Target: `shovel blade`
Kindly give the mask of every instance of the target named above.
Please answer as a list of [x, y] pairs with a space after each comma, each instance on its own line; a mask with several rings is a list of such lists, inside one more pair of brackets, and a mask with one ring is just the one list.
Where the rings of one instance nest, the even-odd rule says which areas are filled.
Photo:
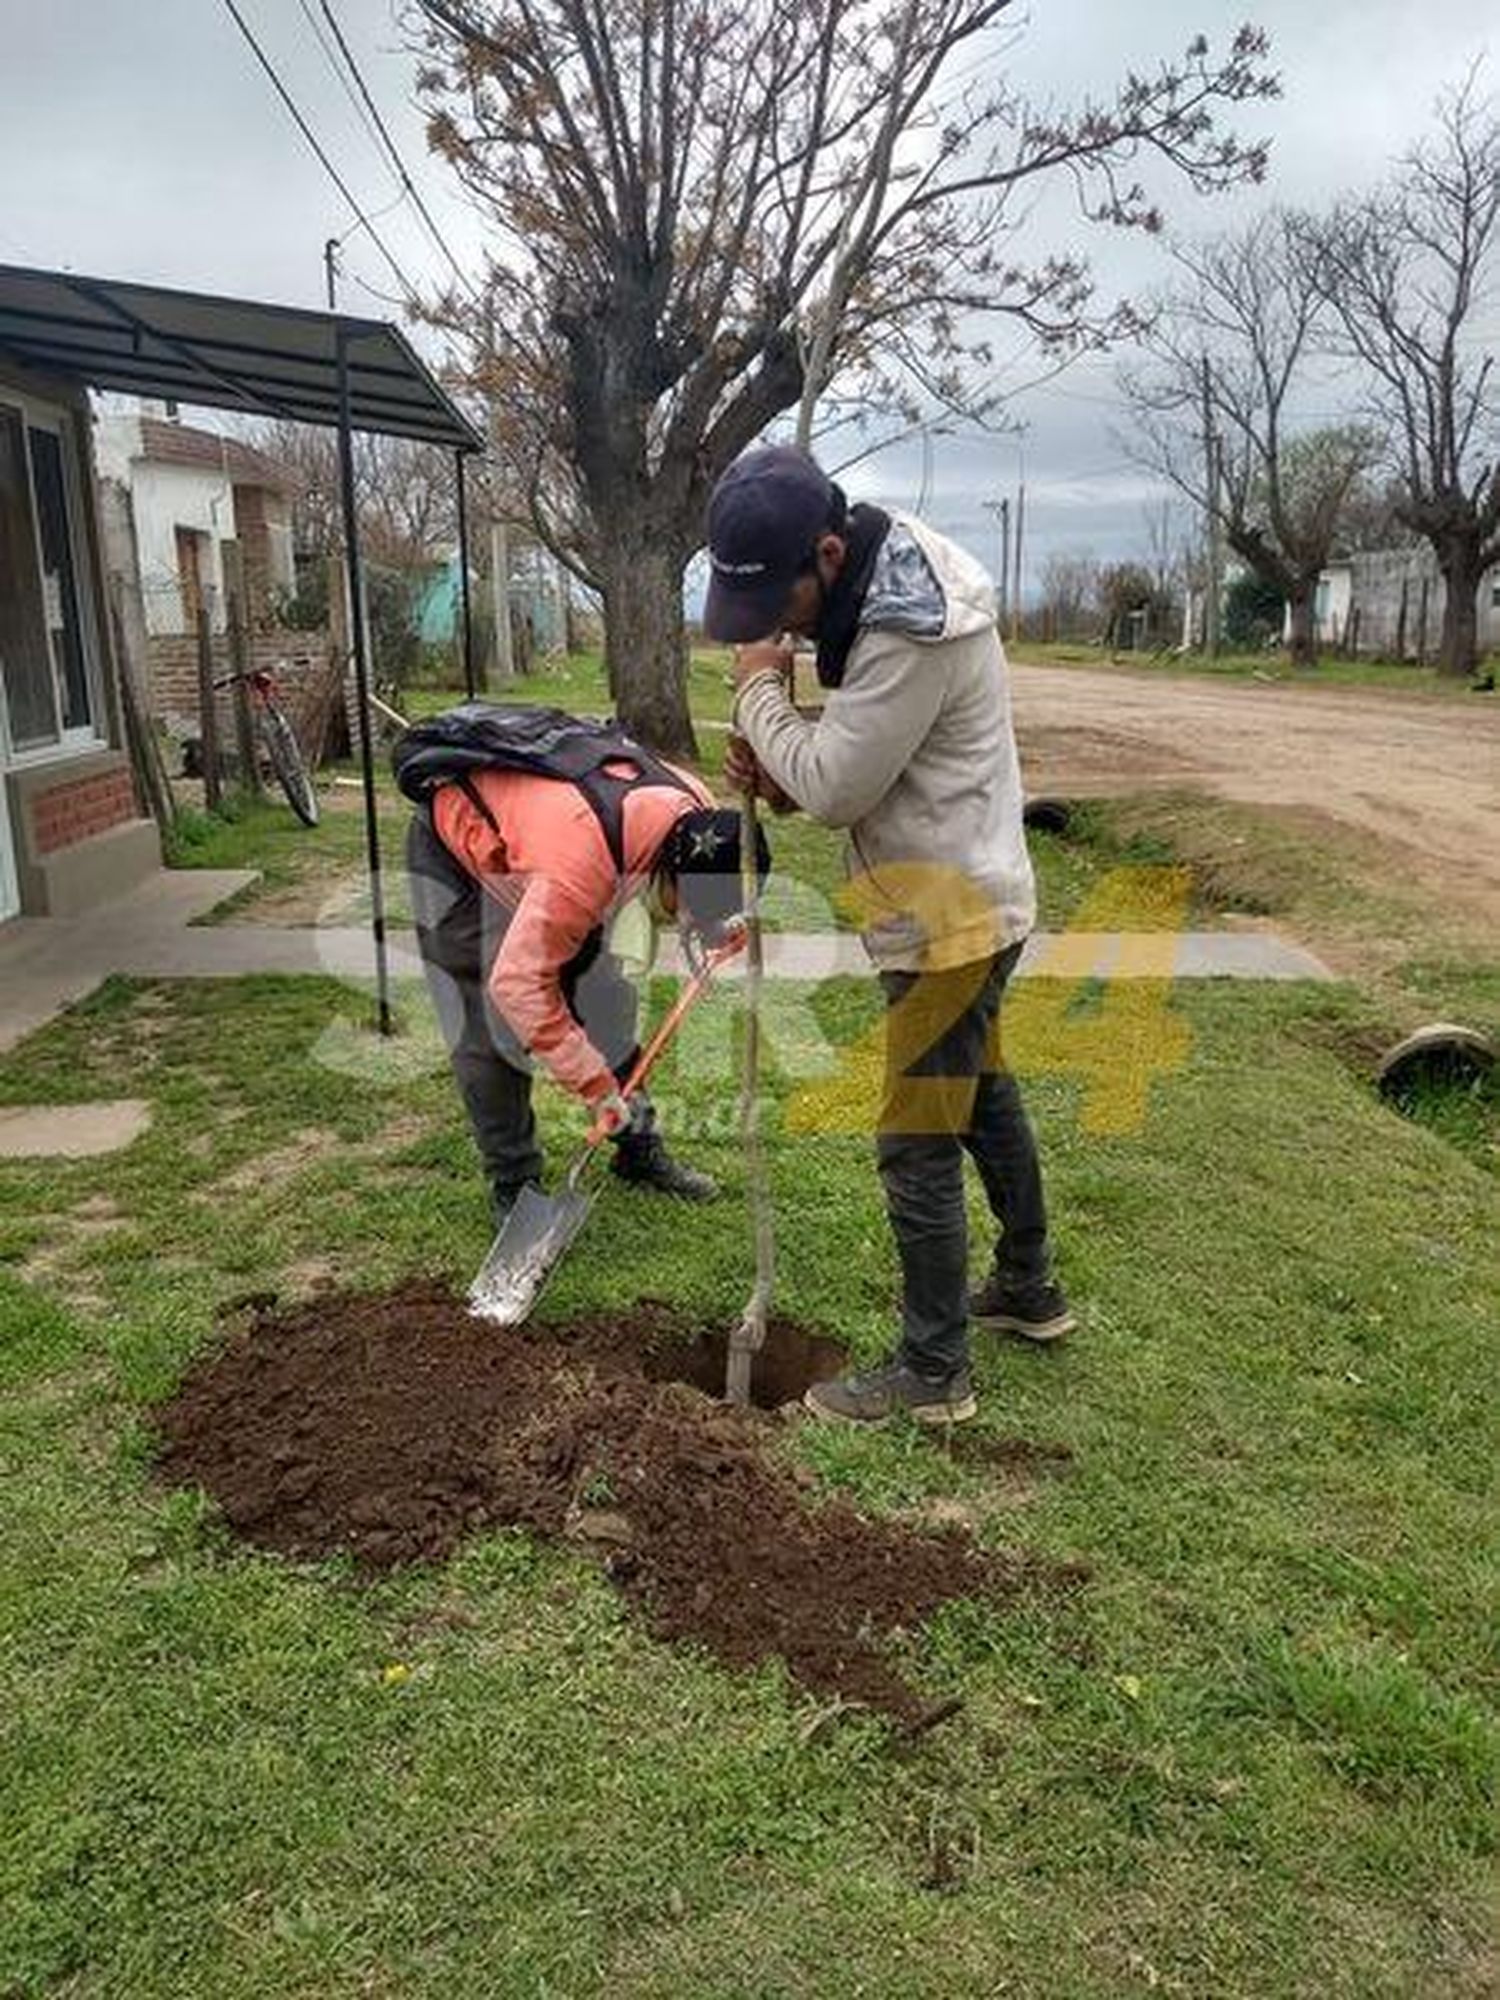
[[584, 1224], [592, 1205], [592, 1197], [573, 1188], [549, 1197], [530, 1187], [523, 1189], [469, 1289], [468, 1300], [470, 1313], [499, 1327], [521, 1325], [529, 1315], [545, 1283]]

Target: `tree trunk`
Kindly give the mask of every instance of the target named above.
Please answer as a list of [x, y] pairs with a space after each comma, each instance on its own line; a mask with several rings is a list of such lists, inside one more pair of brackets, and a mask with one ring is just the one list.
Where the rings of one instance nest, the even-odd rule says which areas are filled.
[[1317, 659], [1317, 646], [1314, 625], [1316, 581], [1296, 580], [1288, 589], [1289, 629], [1289, 656], [1293, 666], [1314, 666]]
[[605, 549], [602, 570], [606, 670], [620, 720], [645, 744], [667, 755], [695, 759], [697, 748], [687, 698], [687, 647], [682, 591], [685, 561], [672, 542], [646, 542], [633, 524], [630, 532]]
[[1466, 678], [1474, 672], [1478, 662], [1478, 635], [1477, 600], [1481, 574], [1469, 550], [1446, 551], [1442, 564], [1445, 593], [1439, 653], [1437, 663], [1439, 674]]

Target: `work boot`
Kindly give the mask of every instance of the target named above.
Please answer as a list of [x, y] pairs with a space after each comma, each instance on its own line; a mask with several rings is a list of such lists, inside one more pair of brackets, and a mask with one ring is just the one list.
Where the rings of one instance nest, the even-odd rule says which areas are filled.
[[922, 1426], [938, 1426], [968, 1420], [976, 1415], [977, 1403], [967, 1369], [950, 1376], [927, 1377], [896, 1356], [876, 1370], [814, 1385], [805, 1392], [804, 1405], [816, 1418], [858, 1424], [880, 1423], [904, 1412]]
[[1060, 1286], [1047, 1279], [1020, 1280], [1006, 1277], [997, 1270], [981, 1286], [970, 1292], [969, 1309], [973, 1321], [990, 1331], [1013, 1333], [1038, 1345], [1060, 1340], [1076, 1327], [1076, 1319]]
[[490, 1204], [493, 1224], [497, 1234], [503, 1229], [509, 1218], [523, 1189], [540, 1189], [540, 1183], [533, 1177], [518, 1183], [492, 1182], [490, 1192]]
[[653, 1125], [647, 1129], [627, 1131], [617, 1139], [613, 1171], [623, 1182], [690, 1201], [703, 1202], [717, 1198], [719, 1188], [714, 1178], [673, 1159], [659, 1131]]

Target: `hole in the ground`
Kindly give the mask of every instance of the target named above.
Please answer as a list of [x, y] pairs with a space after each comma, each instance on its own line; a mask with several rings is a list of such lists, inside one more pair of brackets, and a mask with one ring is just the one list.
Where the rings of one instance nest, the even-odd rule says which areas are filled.
[[[774, 1320], [768, 1325], [765, 1341], [755, 1357], [752, 1372], [752, 1401], [756, 1407], [770, 1411], [800, 1400], [809, 1386], [836, 1377], [846, 1366], [848, 1352], [837, 1342], [784, 1321]], [[717, 1398], [724, 1394], [729, 1344], [729, 1332], [716, 1330], [702, 1333], [689, 1343], [661, 1346], [646, 1356], [645, 1369], [649, 1379], [659, 1382], [681, 1381]]]

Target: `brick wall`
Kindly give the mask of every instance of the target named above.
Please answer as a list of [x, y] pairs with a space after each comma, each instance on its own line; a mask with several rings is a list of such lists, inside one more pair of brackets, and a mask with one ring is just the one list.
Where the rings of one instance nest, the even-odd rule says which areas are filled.
[[30, 803], [33, 850], [44, 855], [71, 846], [139, 816], [130, 770], [124, 766], [58, 782], [34, 794]]
[[[276, 676], [283, 704], [300, 736], [304, 736], [319, 703], [319, 690], [325, 685], [330, 642], [324, 632], [251, 632], [247, 645], [247, 664], [256, 669], [270, 669]], [[151, 711], [180, 733], [195, 736], [199, 729], [198, 649], [195, 635], [152, 635], [146, 642]], [[234, 719], [231, 692], [225, 689], [215, 698], [221, 746], [234, 745]], [[216, 679], [231, 671], [226, 638], [214, 636], [214, 672]]]

